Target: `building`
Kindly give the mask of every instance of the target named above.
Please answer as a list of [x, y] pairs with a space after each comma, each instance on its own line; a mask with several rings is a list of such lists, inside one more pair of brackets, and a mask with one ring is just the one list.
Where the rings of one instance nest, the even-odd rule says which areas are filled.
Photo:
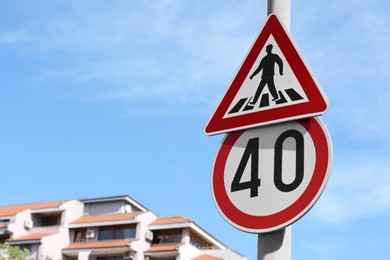
[[29, 249], [30, 253], [28, 259], [38, 259], [48, 257], [54, 260], [156, 260], [219, 260], [223, 259], [234, 260], [247, 259], [245, 257], [226, 246], [193, 221], [182, 216], [160, 217], [155, 214], [128, 196], [103, 197], [102, 198], [78, 200], [71, 200], [4, 206], [0, 206], [0, 242]]

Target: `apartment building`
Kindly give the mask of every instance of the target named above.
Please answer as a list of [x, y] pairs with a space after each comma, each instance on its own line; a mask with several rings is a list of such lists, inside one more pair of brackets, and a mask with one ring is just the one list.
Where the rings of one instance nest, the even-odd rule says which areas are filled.
[[40, 259], [44, 257], [49, 257], [54, 260], [194, 260], [242, 260], [247, 258], [229, 248], [190, 219], [180, 216], [160, 217], [130, 197], [126, 195], [91, 199], [71, 200], [3, 206], [0, 206], [0, 244], [4, 243], [29, 249], [30, 254], [27, 259]]

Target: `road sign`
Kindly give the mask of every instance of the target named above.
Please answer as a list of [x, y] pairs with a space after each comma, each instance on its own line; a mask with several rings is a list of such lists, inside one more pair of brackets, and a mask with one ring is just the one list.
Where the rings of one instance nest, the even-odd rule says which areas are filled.
[[235, 227], [246, 232], [257, 233], [270, 232], [288, 226], [304, 215], [316, 202], [324, 189], [330, 174], [332, 159], [332, 147], [329, 135], [323, 123], [317, 118], [309, 118], [296, 121], [292, 121], [235, 132], [227, 134], [218, 151], [213, 167], [211, 180], [213, 197], [219, 211], [226, 221]]
[[245, 129], [252, 127], [319, 115], [325, 112], [328, 107], [328, 101], [320, 86], [317, 82], [292, 39], [275, 14], [271, 14], [268, 18], [263, 28], [251, 48], [217, 108], [205, 129], [206, 134], [211, 135]]

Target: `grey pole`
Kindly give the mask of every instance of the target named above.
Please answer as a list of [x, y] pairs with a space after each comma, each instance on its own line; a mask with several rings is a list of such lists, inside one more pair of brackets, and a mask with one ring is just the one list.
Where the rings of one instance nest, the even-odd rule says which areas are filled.
[[291, 0], [266, 0], [268, 1], [268, 5], [267, 12], [269, 16], [272, 12], [273, 13], [277, 14], [278, 18], [282, 21], [285, 27], [288, 31], [290, 31], [290, 27], [291, 7]]
[[258, 247], [257, 260], [291, 260], [291, 245], [292, 229], [290, 225], [288, 227], [272, 232], [260, 234], [258, 236]]
[[[260, 234], [258, 236], [258, 245], [257, 260], [291, 260], [291, 251], [292, 229], [290, 225], [288, 227], [272, 232]], [[275, 13], [284, 25], [287, 30], [290, 31], [290, 24], [291, 4], [291, 0], [268, 0], [268, 6], [267, 10], [268, 14]]]

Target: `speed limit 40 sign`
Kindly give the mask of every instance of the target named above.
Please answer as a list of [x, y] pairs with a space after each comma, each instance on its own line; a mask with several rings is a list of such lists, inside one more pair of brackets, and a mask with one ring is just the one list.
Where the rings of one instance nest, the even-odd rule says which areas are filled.
[[316, 202], [324, 189], [330, 174], [332, 159], [332, 147], [329, 135], [323, 123], [317, 117], [305, 119], [256, 128], [227, 134], [216, 155], [211, 177], [213, 198], [221, 215], [233, 226], [246, 232], [257, 233], [270, 232], [288, 226], [304, 215]]

